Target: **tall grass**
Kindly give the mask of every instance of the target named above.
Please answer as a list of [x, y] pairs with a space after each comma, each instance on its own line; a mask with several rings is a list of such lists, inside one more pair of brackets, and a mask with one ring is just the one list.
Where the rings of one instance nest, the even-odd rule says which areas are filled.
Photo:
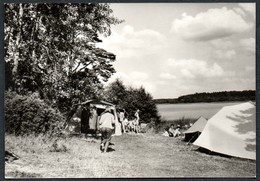
[[44, 155], [53, 152], [66, 152], [71, 153], [77, 155], [80, 151], [84, 152], [83, 146], [87, 142], [91, 143], [90, 144], [99, 142], [100, 141], [93, 138], [86, 138], [88, 139], [78, 136], [65, 136], [61, 137], [55, 136], [52, 137], [44, 135], [37, 135], [39, 136], [31, 135], [23, 135], [16, 136], [12, 134], [6, 134], [5, 137], [5, 150], [10, 151], [14, 153], [19, 156], [25, 155], [29, 153], [36, 154], [40, 154]]
[[[70, 136], [58, 137], [53, 137], [41, 135], [35, 136], [31, 135], [18, 136], [7, 134], [5, 136], [5, 147], [6, 151], [10, 151], [19, 157], [20, 163], [25, 167], [19, 167], [18, 172], [17, 169], [11, 166], [7, 166], [6, 175], [13, 177], [42, 177], [51, 176], [56, 174], [66, 177], [66, 175], [72, 175], [76, 171], [84, 170], [84, 173], [77, 172], [76, 177], [80, 177], [79, 173], [83, 175], [92, 170], [89, 174], [89, 176], [93, 176], [92, 171], [97, 168], [92, 168], [96, 165], [95, 160], [99, 158], [101, 154], [99, 150], [99, 140], [92, 138], [85, 138], [77, 136], [69, 137]], [[38, 168], [37, 170], [33, 170], [32, 168]], [[34, 173], [38, 175], [32, 174]]]
[[39, 153], [54, 152], [58, 152], [65, 151], [63, 152], [69, 151], [68, 143], [68, 139], [66, 138], [56, 137], [52, 137], [45, 135], [37, 135], [39, 136], [31, 135], [24, 135], [16, 136], [12, 134], [6, 134], [5, 137], [5, 149], [9, 151], [11, 151], [18, 155], [20, 154], [29, 153]]

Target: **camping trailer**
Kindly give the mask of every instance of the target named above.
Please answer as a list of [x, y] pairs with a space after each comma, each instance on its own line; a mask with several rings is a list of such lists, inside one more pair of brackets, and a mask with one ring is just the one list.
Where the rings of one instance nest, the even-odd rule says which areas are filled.
[[116, 111], [116, 106], [111, 103], [104, 101], [92, 100], [88, 100], [78, 105], [77, 109], [68, 123], [66, 127], [66, 130], [73, 134], [74, 133], [96, 134], [96, 133], [99, 128], [99, 122], [101, 114], [103, 113], [106, 107], [110, 107], [111, 111], [115, 118], [115, 126], [114, 135], [121, 135], [121, 126], [119, 122], [118, 123], [118, 119]]

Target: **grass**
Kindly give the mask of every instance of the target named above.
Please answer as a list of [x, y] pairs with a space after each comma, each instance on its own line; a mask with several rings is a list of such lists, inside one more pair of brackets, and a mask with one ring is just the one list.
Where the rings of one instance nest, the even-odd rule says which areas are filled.
[[256, 163], [255, 161], [223, 157], [215, 155], [209, 155], [196, 151], [196, 146], [188, 145], [179, 139], [174, 138], [164, 137], [159, 134], [131, 134], [131, 133], [116, 137], [113, 137], [110, 152], [106, 153], [100, 153], [99, 148], [100, 140], [88, 138], [73, 137], [67, 138], [49, 138], [42, 136], [35, 137], [31, 136], [20, 136], [6, 135], [6, 150], [11, 151], [18, 155], [21, 158], [5, 165], [5, 170], [6, 178], [31, 178], [35, 177], [40, 178], [91, 178], [95, 177], [99, 178], [118, 177], [254, 177], [256, 174]]

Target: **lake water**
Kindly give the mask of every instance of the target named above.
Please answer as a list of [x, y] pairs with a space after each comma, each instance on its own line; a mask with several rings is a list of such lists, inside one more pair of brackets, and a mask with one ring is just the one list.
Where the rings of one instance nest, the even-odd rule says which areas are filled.
[[194, 118], [196, 119], [202, 116], [207, 119], [211, 118], [214, 114], [215, 114], [224, 106], [226, 106], [238, 104], [242, 102], [216, 102], [214, 103], [194, 103], [166, 104], [157, 104], [157, 107], [160, 114], [165, 120], [175, 120], [179, 119], [183, 117], [188, 118]]

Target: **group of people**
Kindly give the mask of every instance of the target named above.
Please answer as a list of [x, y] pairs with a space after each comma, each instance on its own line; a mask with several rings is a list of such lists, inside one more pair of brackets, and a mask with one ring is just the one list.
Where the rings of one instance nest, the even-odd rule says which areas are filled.
[[139, 113], [139, 109], [137, 109], [134, 115], [135, 118], [132, 120], [128, 120], [126, 114], [125, 110], [123, 109], [121, 110], [120, 110], [118, 114], [119, 120], [120, 124], [121, 122], [122, 127], [122, 131], [123, 133], [132, 132], [138, 133], [140, 132], [140, 128], [139, 119], [140, 121]]
[[[105, 111], [102, 113], [99, 122], [99, 127], [101, 134], [101, 141], [100, 148], [101, 152], [107, 152], [108, 147], [111, 140], [111, 139], [115, 125], [115, 118], [111, 111], [110, 107], [106, 107]], [[129, 125], [130, 124], [125, 115], [125, 111], [124, 109], [118, 112], [118, 114], [119, 122], [121, 123], [123, 132], [125, 133], [128, 129]], [[134, 123], [130, 123], [134, 125], [132, 128], [138, 133], [139, 129], [139, 110], [137, 110], [135, 114], [135, 116]]]
[[177, 125], [176, 129], [172, 123], [171, 125], [168, 129], [166, 128], [164, 133], [163, 134], [164, 136], [175, 137], [179, 137], [181, 134], [180, 127], [181, 129], [180, 125]]

